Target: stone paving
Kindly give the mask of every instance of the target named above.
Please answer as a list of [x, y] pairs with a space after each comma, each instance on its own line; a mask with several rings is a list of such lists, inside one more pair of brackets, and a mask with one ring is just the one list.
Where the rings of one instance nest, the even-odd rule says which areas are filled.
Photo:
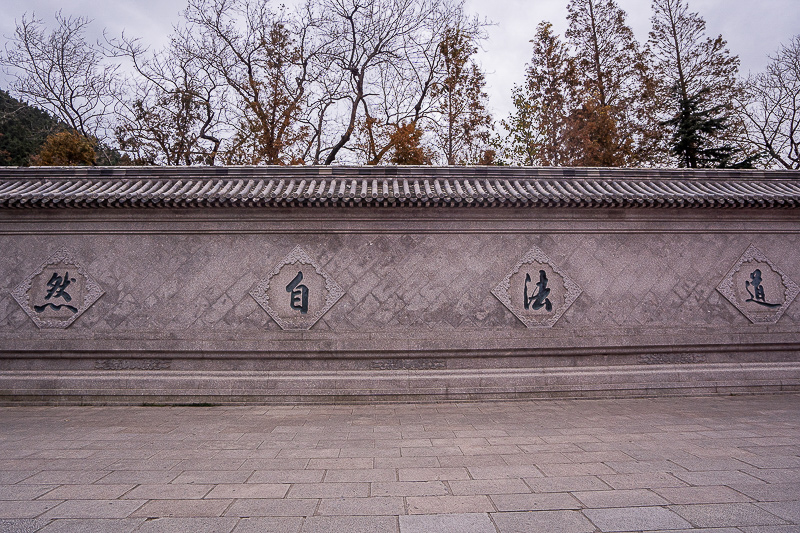
[[573, 533], [653, 531], [697, 531], [723, 533], [800, 533], [800, 395], [424, 404], [210, 407], [0, 407], [0, 532], [227, 532], [302, 533], [319, 532], [368, 533]]

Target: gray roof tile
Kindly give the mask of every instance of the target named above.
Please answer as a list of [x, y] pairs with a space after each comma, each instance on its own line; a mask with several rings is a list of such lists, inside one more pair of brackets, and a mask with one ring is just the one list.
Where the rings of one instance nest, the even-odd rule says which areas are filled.
[[455, 167], [189, 167], [49, 168], [0, 168], [0, 208], [146, 207], [281, 206], [380, 206], [393, 207], [416, 206], [442, 207], [455, 206], [657, 207], [800, 208], [800, 171], [775, 171], [611, 169]]

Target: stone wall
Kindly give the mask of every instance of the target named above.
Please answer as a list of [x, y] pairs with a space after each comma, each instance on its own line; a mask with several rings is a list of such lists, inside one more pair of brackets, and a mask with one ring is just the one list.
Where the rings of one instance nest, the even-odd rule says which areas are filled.
[[794, 301], [800, 279], [800, 218], [796, 209], [660, 209], [497, 206], [484, 208], [295, 207], [64, 209], [0, 210], [0, 399], [5, 402], [196, 403], [611, 396], [800, 390], [800, 303]]

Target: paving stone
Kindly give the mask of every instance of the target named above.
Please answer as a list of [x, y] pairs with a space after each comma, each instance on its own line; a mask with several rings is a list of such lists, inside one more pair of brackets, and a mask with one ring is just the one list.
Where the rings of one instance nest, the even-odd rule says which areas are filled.
[[800, 468], [760, 469], [748, 468], [742, 470], [747, 474], [769, 483], [796, 483], [800, 484]]
[[207, 484], [244, 483], [253, 475], [252, 471], [237, 470], [232, 471], [213, 470], [215, 471], [184, 471], [170, 482], [176, 484]]
[[654, 488], [652, 490], [673, 504], [693, 504], [716, 503], [726, 503], [749, 502], [753, 500], [742, 493], [725, 486], [703, 486], [701, 487], [694, 487]]
[[470, 478], [466, 468], [399, 468], [398, 473], [399, 481], [414, 481], [457, 480], [466, 480]]
[[760, 503], [757, 506], [793, 524], [800, 526], [800, 502], [793, 501], [791, 502], [782, 502]]
[[440, 481], [401, 481], [399, 482], [377, 482], [371, 483], [371, 496], [426, 496], [445, 495], [449, 494], [447, 487]]
[[129, 533], [135, 531], [144, 524], [145, 519], [141, 518], [113, 519], [91, 519], [84, 518], [80, 519], [58, 519], [51, 522], [39, 531], [42, 533]]
[[172, 472], [150, 471], [138, 471], [121, 470], [111, 472], [94, 483], [97, 484], [111, 484], [115, 485], [122, 484], [164, 484], [169, 483], [178, 477], [180, 473], [176, 471]]
[[347, 517], [335, 516], [314, 516], [306, 519], [303, 524], [301, 533], [331, 533], [335, 532], [360, 533], [398, 533], [397, 517], [393, 516], [351, 516]]
[[404, 503], [402, 497], [371, 497], [369, 498], [350, 498], [322, 499], [319, 507], [317, 511], [317, 515], [350, 515], [354, 516], [363, 515], [400, 515], [405, 513]]
[[224, 512], [225, 516], [235, 516], [243, 518], [252, 517], [297, 517], [310, 516], [314, 514], [319, 504], [319, 499], [238, 499]]
[[488, 515], [483, 513], [463, 513], [461, 514], [441, 514], [419, 515], [408, 515], [399, 517], [400, 533], [497, 533]]
[[247, 483], [318, 483], [322, 482], [326, 472], [323, 470], [260, 470], [252, 473], [252, 475], [247, 479]]
[[262, 459], [246, 459], [239, 468], [239, 470], [247, 471], [270, 470], [304, 470], [309, 462], [309, 458], [293, 459], [286, 458], [276, 459]]
[[649, 530], [691, 529], [692, 525], [677, 514], [661, 507], [634, 507], [630, 508], [588, 509], [583, 511], [585, 516], [603, 532], [623, 532]]
[[[647, 488], [670, 487], [683, 487], [689, 484], [685, 481], [677, 478], [674, 473], [668, 472], [647, 472], [636, 474], [629, 474], [607, 475], [599, 476], [602, 481], [613, 488], [619, 490], [624, 489]], [[709, 485], [714, 483], [708, 483]]]
[[506, 494], [490, 495], [491, 499], [498, 511], [527, 511], [550, 510], [561, 510], [580, 509], [584, 506], [569, 493], [543, 493], [541, 494]]
[[540, 465], [539, 468], [545, 476], [555, 477], [578, 476], [612, 474], [617, 474], [614, 470], [608, 466], [602, 463], [583, 463], [579, 464], [565, 463], [549, 463]]
[[26, 519], [38, 517], [44, 513], [62, 503], [58, 501], [0, 501], [0, 516], [4, 519]]
[[33, 533], [39, 531], [50, 522], [48, 519], [8, 519], [0, 518], [0, 533]]
[[238, 518], [220, 517], [202, 517], [200, 518], [159, 518], [152, 520], [147, 520], [135, 531], [137, 533], [228, 533], [234, 530], [238, 522]]
[[571, 493], [588, 508], [626, 507], [643, 506], [652, 506], [665, 505], [669, 503], [668, 501], [657, 494], [647, 489], [624, 489], [620, 490], [597, 491], [579, 492]]
[[566, 476], [562, 477], [526, 478], [525, 481], [534, 492], [563, 492], [578, 491], [601, 490], [609, 490], [611, 487], [599, 478], [594, 476]]
[[536, 532], [559, 533], [594, 533], [595, 527], [579, 511], [561, 511], [500, 512], [493, 513], [492, 517], [499, 533], [527, 533]]
[[783, 525], [779, 526], [761, 526], [743, 527], [737, 529], [743, 533], [798, 533], [800, 529], [797, 525]]
[[397, 477], [395, 469], [348, 469], [346, 470], [328, 470], [324, 478], [324, 482], [367, 482], [390, 481], [395, 481]]
[[686, 470], [671, 461], [665, 460], [654, 460], [646, 461], [614, 461], [606, 462], [607, 465], [619, 474], [632, 474], [650, 472], [660, 472], [665, 473]]
[[[50, 492], [59, 486], [55, 485], [0, 485], [0, 501], [5, 500], [16, 500], [18, 501], [33, 500]], [[57, 499], [67, 499], [65, 498], [54, 498]]]
[[452, 494], [458, 495], [497, 494], [527, 494], [531, 492], [530, 488], [520, 479], [512, 479], [509, 478], [505, 479], [461, 480], [463, 481], [454, 480], [449, 482], [450, 487]]
[[479, 467], [503, 467], [508, 465], [501, 455], [450, 455], [437, 457], [439, 466], [447, 468], [458, 467], [466, 467], [470, 468]]
[[352, 497], [367, 497], [369, 494], [369, 483], [338, 483], [334, 482], [326, 483], [315, 483], [293, 484], [291, 487], [287, 496], [289, 498], [329, 498]]
[[374, 459], [374, 466], [379, 469], [386, 468], [404, 469], [405, 468], [436, 468], [441, 466], [438, 458], [434, 457], [379, 457]]
[[61, 518], [76, 518], [80, 519], [105, 518], [125, 518], [130, 516], [146, 502], [143, 500], [101, 500], [69, 500], [61, 503], [47, 512], [41, 517], [54, 519]]
[[193, 484], [145, 484], [137, 486], [128, 492], [122, 497], [125, 499], [148, 500], [179, 500], [202, 499], [213, 487], [213, 485]]
[[232, 533], [299, 533], [303, 520], [301, 517], [263, 517], [261, 518], [240, 518]]
[[135, 512], [130, 516], [137, 517], [153, 518], [170, 517], [190, 518], [193, 517], [212, 517], [221, 516], [231, 504], [232, 500], [152, 500], [143, 505]]
[[697, 526], [702, 527], [717, 527], [769, 525], [783, 525], [786, 521], [754, 504], [744, 503], [728, 503], [721, 504], [675, 505], [670, 508]]
[[674, 476], [683, 481], [691, 485], [723, 485], [746, 484], [753, 484], [763, 480], [740, 471], [706, 471], [702, 472], [675, 472]]
[[475, 496], [432, 496], [410, 497], [406, 498], [408, 514], [445, 514], [479, 512], [491, 512], [495, 510], [487, 495], [477, 495]]
[[490, 479], [513, 478], [524, 478], [543, 477], [542, 473], [536, 466], [528, 465], [520, 465], [516, 466], [482, 466], [468, 467], [468, 471], [473, 479]]
[[374, 466], [374, 459], [370, 457], [368, 458], [340, 458], [310, 459], [306, 468], [311, 469], [372, 469]]
[[110, 471], [101, 471], [89, 470], [85, 471], [75, 470], [45, 470], [25, 479], [25, 484], [46, 484], [50, 485], [55, 484], [91, 484], [108, 475]]
[[236, 498], [282, 498], [287, 494], [290, 484], [251, 484], [221, 484], [214, 487], [209, 493], [205, 495], [205, 499], [225, 498], [229, 499]]
[[761, 483], [757, 484], [747, 484], [743, 485], [735, 484], [730, 485], [731, 488], [759, 502], [788, 501], [796, 501], [800, 500], [800, 484], [796, 483], [784, 483], [772, 484]]

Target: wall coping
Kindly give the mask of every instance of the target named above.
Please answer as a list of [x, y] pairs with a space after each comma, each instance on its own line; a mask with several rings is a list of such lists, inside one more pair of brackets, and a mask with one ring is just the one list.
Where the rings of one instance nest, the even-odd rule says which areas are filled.
[[0, 169], [0, 209], [33, 208], [135, 208], [237, 207], [530, 207], [654, 208], [800, 208], [800, 171], [648, 169], [487, 167], [231, 167], [7, 167]]

